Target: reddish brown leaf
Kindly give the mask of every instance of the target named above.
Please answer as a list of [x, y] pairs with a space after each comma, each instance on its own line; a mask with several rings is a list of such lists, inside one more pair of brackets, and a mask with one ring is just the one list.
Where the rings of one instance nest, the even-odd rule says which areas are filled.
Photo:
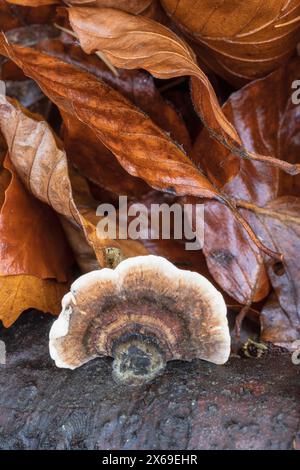
[[118, 10], [110, 9], [77, 8], [72, 7], [68, 10], [70, 22], [77, 36], [84, 51], [90, 53], [101, 51], [115, 66], [129, 69], [138, 68], [144, 68], [157, 78], [168, 78], [186, 75], [192, 76], [192, 94], [195, 107], [212, 136], [217, 139], [241, 157], [262, 161], [281, 168], [292, 174], [299, 173], [299, 166], [276, 160], [273, 156], [266, 156], [252, 152], [243, 145], [237, 132], [222, 112], [213, 89], [208, 79], [198, 66], [192, 50], [174, 33], [160, 24], [150, 19], [132, 15]]
[[127, 173], [119, 163], [113, 154], [104, 146], [91, 129], [76, 118], [62, 112], [64, 124], [63, 139], [69, 161], [86, 177], [92, 182], [107, 190], [111, 191], [119, 195], [138, 196], [150, 190], [150, 188], [142, 179], [133, 177]]
[[[132, 240], [110, 240], [105, 236], [96, 232], [96, 226], [99, 219], [96, 215], [96, 207], [92, 207], [93, 202], [86, 185], [85, 180], [79, 177], [75, 178], [73, 190], [69, 176], [65, 152], [61, 150], [54, 135], [46, 122], [37, 119], [37, 117], [24, 112], [20, 107], [9, 102], [4, 96], [0, 94], [0, 126], [6, 140], [12, 162], [22, 180], [33, 195], [43, 202], [49, 205], [82, 233], [93, 249], [101, 267], [106, 265], [106, 247], [116, 247], [121, 249], [125, 258], [139, 254], [144, 254], [148, 251], [140, 244]], [[76, 255], [76, 246], [72, 245], [75, 250]]]
[[[48, 41], [41, 46], [49, 51], [49, 45], [52, 54], [86, 69], [120, 92], [139, 108], [147, 113], [150, 118], [165, 131], [170, 133], [172, 139], [189, 151], [191, 147], [190, 139], [185, 125], [172, 106], [165, 102], [156, 88], [152, 77], [141, 71], [125, 71], [119, 70], [119, 76], [115, 77], [112, 73], [98, 58], [84, 54], [80, 48], [74, 46], [65, 50], [63, 44], [59, 41]], [[139, 179], [131, 177], [120, 165], [114, 156], [87, 126], [74, 117], [63, 113], [65, 127], [63, 135], [65, 148], [70, 159], [77, 169], [90, 180], [106, 189], [119, 194], [137, 196], [149, 190], [148, 186]]]
[[12, 13], [9, 6], [5, 0], [0, 0], [0, 29], [1, 31], [5, 31], [16, 28], [21, 25], [20, 24], [18, 18], [14, 15]]
[[61, 298], [68, 292], [69, 288], [68, 284], [59, 283], [51, 279], [41, 279], [36, 276], [23, 275], [18, 275], [0, 276], [0, 319], [5, 327], [9, 327], [15, 322], [22, 312], [29, 309], [36, 309], [41, 311], [58, 315], [61, 310]]
[[[256, 210], [257, 225], [257, 230], [260, 235], [266, 242], [270, 246], [284, 254], [284, 258], [282, 263], [268, 261], [267, 265], [269, 278], [276, 293], [282, 309], [290, 326], [297, 334], [300, 340], [300, 283], [299, 266], [300, 238], [300, 198], [289, 196], [285, 196], [270, 202], [263, 208]], [[281, 342], [277, 339], [276, 343]]]
[[[144, 14], [148, 12], [155, 0], [127, 0], [126, 2], [122, 0], [65, 0], [66, 5], [73, 4], [79, 6], [87, 4], [94, 7], [111, 7], [119, 9], [135, 14]], [[25, 6], [37, 7], [45, 5], [64, 3], [63, 0], [6, 0], [10, 3]]]
[[100, 139], [114, 154], [129, 173], [142, 178], [151, 186], [157, 189], [174, 192], [179, 195], [189, 193], [195, 195], [207, 197], [216, 197], [218, 193], [211, 184], [196, 168], [181, 149], [159, 128], [142, 112], [121, 95], [92, 76], [76, 68], [57, 59], [30, 49], [9, 45], [2, 36], [0, 49], [9, 55], [24, 71], [28, 75], [36, 80], [46, 95], [53, 101], [65, 112], [75, 116], [90, 127]]
[[182, 28], [189, 35], [198, 42], [200, 58], [214, 70], [235, 84], [240, 84], [266, 75], [280, 66], [291, 57], [300, 38], [299, 22], [292, 22], [300, 15], [300, 5], [298, 0], [271, 0], [267, 2], [260, 0], [243, 1], [239, 0], [222, 1], [218, 0], [203, 0], [192, 3], [188, 0], [162, 0], [163, 5], [168, 13]]
[[[268, 260], [264, 264], [267, 269], [269, 278], [276, 291], [288, 322], [297, 331], [299, 319], [298, 292], [299, 282], [296, 267], [298, 257], [299, 215], [298, 199], [290, 196], [299, 194], [299, 177], [291, 177], [285, 174], [279, 173], [277, 169], [267, 167], [258, 162], [242, 161], [239, 175], [226, 183], [227, 176], [224, 171], [218, 182], [229, 195], [239, 200], [238, 205], [243, 208], [243, 215], [255, 229], [261, 240], [271, 248], [282, 253], [284, 257], [283, 264], [284, 275], [280, 276], [276, 274], [277, 264]], [[224, 107], [224, 113], [230, 113], [238, 123], [241, 136], [251, 147], [254, 152], [268, 148], [277, 158], [293, 162], [299, 162], [299, 117], [300, 107], [293, 105], [291, 98], [291, 84], [300, 73], [300, 63], [294, 60], [286, 67], [278, 70], [265, 79], [254, 82], [233, 95]], [[226, 291], [240, 302], [245, 303], [263, 298], [268, 293], [265, 269], [262, 265], [262, 259], [256, 248], [241, 232], [231, 214], [227, 209], [216, 202], [207, 202], [206, 207], [206, 234], [204, 250], [209, 268], [215, 278]], [[195, 145], [193, 157], [197, 163], [202, 165], [206, 173], [212, 174], [213, 170], [210, 159], [205, 158], [207, 149], [209, 155], [211, 145], [208, 134], [205, 130]], [[222, 159], [222, 148], [216, 149], [221, 165]], [[218, 237], [218, 228], [222, 226], [222, 237]], [[284, 194], [290, 194], [289, 198], [277, 198]]]
[[[11, 180], [5, 192], [5, 197], [0, 214], [0, 271], [2, 275], [23, 274], [35, 276], [41, 279], [52, 278], [65, 282], [69, 277], [71, 257], [63, 232], [56, 214], [48, 207], [30, 195], [23, 185], [11, 164], [7, 156], [4, 165], [11, 175]], [[0, 104], [0, 112], [2, 111]]]
[[280, 304], [275, 293], [274, 292], [262, 310], [260, 317], [261, 321], [261, 340], [272, 343], [278, 346], [293, 350], [293, 345], [295, 341], [299, 340], [300, 334], [299, 326], [295, 328], [295, 324], [292, 323], [287, 313]]
[[[65, 280], [70, 273], [69, 271], [71, 258], [56, 214], [43, 204], [34, 198], [27, 192], [7, 157], [4, 169], [1, 164], [0, 177], [0, 202], [1, 206], [0, 219], [0, 312], [0, 319], [5, 327], [10, 327], [23, 311], [32, 308], [55, 314], [59, 313], [61, 306], [61, 299], [69, 288], [68, 283], [56, 281], [58, 279]], [[55, 279], [46, 279], [48, 277]]]
[[[261, 254], [233, 217], [229, 209], [216, 202], [209, 202], [205, 204], [205, 240], [203, 249], [209, 269], [215, 279], [225, 292], [242, 304], [246, 304], [263, 299], [269, 292], [269, 283]], [[248, 213], [242, 214], [247, 217]]]
[[60, 0], [7, 0], [8, 2], [9, 3], [10, 3], [23, 6], [33, 7], [37, 7], [54, 4], [60, 3]]

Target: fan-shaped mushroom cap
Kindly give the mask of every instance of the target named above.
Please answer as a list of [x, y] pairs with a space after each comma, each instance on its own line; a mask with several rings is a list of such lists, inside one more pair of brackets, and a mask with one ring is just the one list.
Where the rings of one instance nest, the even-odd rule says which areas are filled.
[[117, 379], [128, 383], [137, 384], [150, 380], [164, 368], [166, 362], [174, 359], [191, 360], [197, 357], [220, 365], [227, 361], [230, 351], [230, 338], [226, 314], [226, 307], [223, 297], [207, 279], [197, 273], [178, 269], [164, 258], [148, 255], [124, 260], [113, 270], [107, 268], [91, 272], [80, 277], [73, 284], [70, 291], [64, 298], [62, 303], [63, 309], [59, 317], [54, 323], [50, 332], [50, 353], [57, 366], [73, 369], [98, 356], [114, 356], [113, 373]]

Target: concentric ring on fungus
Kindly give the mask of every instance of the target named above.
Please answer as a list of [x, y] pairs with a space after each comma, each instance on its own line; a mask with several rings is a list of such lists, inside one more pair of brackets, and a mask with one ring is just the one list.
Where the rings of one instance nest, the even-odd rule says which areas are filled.
[[172, 263], [161, 257], [149, 255], [126, 259], [113, 270], [107, 268], [91, 272], [80, 277], [72, 284], [70, 292], [64, 297], [62, 303], [63, 309], [59, 317], [54, 323], [50, 332], [50, 353], [58, 367], [74, 369], [96, 357], [109, 356], [113, 357], [113, 375], [119, 381], [134, 385], [142, 384], [151, 380], [164, 369], [166, 362], [172, 360], [190, 360], [198, 358], [218, 364], [227, 362], [230, 352], [230, 338], [226, 314], [226, 305], [222, 296], [208, 280], [197, 273], [178, 269]]

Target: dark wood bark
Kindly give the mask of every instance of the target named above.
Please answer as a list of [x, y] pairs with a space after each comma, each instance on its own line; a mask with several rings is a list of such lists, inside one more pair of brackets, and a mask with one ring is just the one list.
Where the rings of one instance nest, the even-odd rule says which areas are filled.
[[216, 366], [200, 361], [191, 363], [175, 362], [169, 364], [165, 373], [151, 384], [135, 389], [122, 387], [113, 382], [110, 373], [111, 359], [97, 359], [74, 371], [57, 369], [48, 355], [48, 334], [53, 318], [33, 312], [25, 313], [11, 329], [0, 328], [0, 339], [5, 341], [7, 349], [7, 364], [0, 366], [0, 449], [265, 449], [287, 449], [299, 446], [299, 427], [300, 410], [299, 389], [300, 367], [292, 364], [290, 355], [279, 357], [268, 357], [260, 360], [232, 358], [225, 366]]

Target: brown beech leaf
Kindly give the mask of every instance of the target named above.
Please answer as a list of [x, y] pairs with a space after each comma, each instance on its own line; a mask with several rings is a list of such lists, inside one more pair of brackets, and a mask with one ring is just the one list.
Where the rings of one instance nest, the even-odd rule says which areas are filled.
[[[79, 172], [85, 176], [91, 181], [110, 191], [123, 195], [137, 196], [151, 189], [140, 179], [133, 177], [124, 170], [115, 157], [99, 140], [93, 131], [86, 125], [73, 116], [62, 113], [64, 124], [63, 141], [68, 156]], [[79, 47], [68, 48], [68, 59], [84, 68], [103, 80], [126, 97], [134, 104], [146, 113], [156, 124], [169, 133], [172, 139], [182, 146], [186, 151], [190, 151], [191, 144], [188, 132], [182, 120], [173, 107], [164, 101], [156, 88], [152, 77], [142, 71], [127, 71], [119, 70], [118, 78], [108, 69], [104, 63], [94, 56], [86, 56]], [[50, 47], [56, 46], [55, 57], [67, 58], [63, 48], [63, 44], [58, 41], [51, 41]], [[49, 41], [42, 46], [49, 50]]]
[[284, 254], [284, 258], [282, 263], [267, 261], [268, 274], [272, 285], [275, 290], [280, 304], [287, 317], [291, 327], [297, 332], [300, 340], [300, 284], [299, 263], [300, 241], [300, 198], [292, 196], [283, 196], [269, 203], [263, 208], [256, 209], [256, 224], [257, 230], [260, 235], [268, 245]]
[[[268, 294], [270, 289], [266, 271], [263, 261], [263, 256], [233, 217], [229, 209], [215, 201], [205, 203], [205, 237], [203, 251], [205, 255], [209, 270], [217, 282], [227, 294], [242, 304], [247, 304], [264, 299]], [[245, 217], [249, 217], [249, 213], [243, 213]]]
[[16, 28], [20, 26], [20, 23], [18, 19], [15, 15], [13, 15], [10, 9], [10, 7], [5, 0], [0, 0], [0, 29], [1, 31], [5, 31]]
[[[146, 115], [116, 91], [86, 72], [53, 57], [28, 48], [24, 48], [8, 44], [3, 34], [0, 40], [0, 51], [9, 56], [25, 73], [36, 81], [44, 92], [62, 111], [75, 117], [90, 127], [97, 137], [111, 150], [129, 174], [142, 178], [150, 187], [179, 196], [188, 195], [220, 200], [229, 207], [235, 217], [249, 235], [258, 248], [272, 257], [279, 258], [278, 253], [274, 253], [264, 246], [233, 204], [208, 180], [186, 155], [183, 149], [179, 146], [160, 128]], [[97, 256], [100, 250], [96, 250]]]
[[[71, 257], [60, 223], [56, 215], [50, 208], [33, 197], [24, 187], [7, 156], [4, 162], [4, 167], [11, 174], [11, 179], [6, 190], [0, 214], [0, 275], [25, 274], [35, 276], [41, 279], [52, 278], [62, 282], [69, 280]], [[0, 114], [2, 108], [0, 103]]]
[[50, 54], [67, 62], [81, 68], [94, 75], [128, 98], [131, 102], [144, 111], [150, 116], [153, 121], [163, 129], [170, 133], [172, 139], [184, 147], [187, 153], [191, 148], [191, 143], [189, 132], [180, 116], [174, 107], [164, 100], [155, 85], [153, 77], [149, 74], [141, 70], [128, 70], [118, 69], [118, 74], [117, 76], [109, 69], [107, 65], [94, 55], [88, 55], [84, 53], [80, 46], [72, 40], [70, 42], [70, 36], [66, 34], [62, 34], [60, 38], [45, 40], [41, 41], [38, 45], [38, 49], [43, 52]]
[[114, 154], [125, 169], [134, 176], [140, 177], [156, 189], [173, 192], [179, 195], [188, 193], [209, 198], [218, 196], [218, 193], [207, 179], [197, 169], [182, 150], [147, 116], [117, 92], [91, 75], [57, 59], [27, 48], [9, 45], [2, 35], [0, 50], [14, 60], [24, 71], [28, 75], [36, 80], [43, 91], [60, 109], [69, 114], [73, 115], [90, 127], [100, 139]]
[[2, 166], [0, 170], [0, 202], [1, 206], [0, 219], [0, 304], [0, 319], [5, 327], [12, 325], [22, 312], [30, 308], [34, 308], [57, 315], [61, 308], [61, 299], [69, 288], [68, 282], [58, 282], [57, 278], [63, 280], [70, 274], [69, 270], [71, 258], [58, 220], [54, 212], [27, 192], [11, 164], [7, 155], [5, 161], [6, 169]]
[[31, 7], [38, 7], [42, 6], [55, 4], [60, 3], [60, 0], [7, 0], [8, 3], [11, 3], [17, 5]]
[[287, 313], [280, 304], [275, 293], [273, 293], [262, 310], [260, 315], [261, 325], [261, 341], [270, 342], [278, 346], [293, 350], [293, 346], [295, 341], [299, 340], [300, 336], [299, 323], [295, 325], [290, 319]]
[[48, 313], [58, 315], [61, 310], [61, 299], [69, 291], [69, 285], [66, 283], [59, 283], [51, 279], [43, 279], [33, 276], [24, 274], [18, 275], [0, 276], [0, 319], [5, 327], [9, 327], [15, 322], [22, 312], [29, 309], [36, 309]]
[[187, 0], [162, 0], [162, 4], [172, 19], [191, 37], [196, 41], [198, 45], [200, 58], [219, 74], [235, 84], [239, 85], [256, 78], [263, 77], [280, 66], [291, 57], [300, 38], [299, 22], [293, 22], [300, 15], [300, 5], [299, 0], [271, 0], [267, 1], [257, 0], [246, 1], [238, 0], [223, 1], [217, 0], [202, 0], [191, 2]]
[[[295, 59], [263, 79], [258, 80], [233, 93], [223, 107], [224, 113], [235, 125], [243, 141], [252, 152], [273, 154], [277, 159], [294, 164], [299, 163], [299, 135], [298, 131], [300, 115], [299, 106], [295, 106], [292, 102], [292, 84], [300, 75], [300, 61]], [[264, 204], [278, 194], [294, 194], [300, 187], [300, 177], [280, 173], [275, 169], [258, 164], [254, 165], [246, 162], [242, 167], [247, 169], [247, 177], [241, 180], [241, 175], [245, 170], [241, 169], [240, 173], [233, 185], [233, 190], [229, 191], [231, 195], [244, 191], [243, 197], [259, 204]], [[232, 173], [231, 168], [238, 160], [235, 155], [231, 154], [217, 142], [212, 142], [206, 129], [200, 133], [194, 145], [191, 156], [196, 165], [200, 165], [211, 181], [215, 183], [218, 187], [222, 187], [232, 179]]]
[[84, 51], [90, 53], [101, 51], [114, 66], [130, 69], [144, 68], [157, 78], [169, 78], [187, 75], [192, 76], [192, 95], [195, 108], [212, 136], [228, 147], [233, 152], [241, 157], [265, 162], [278, 167], [292, 174], [298, 174], [300, 166], [277, 160], [273, 157], [254, 153], [247, 149], [242, 143], [236, 130], [222, 112], [214, 91], [207, 77], [198, 66], [194, 54], [187, 44], [174, 33], [160, 24], [150, 19], [132, 15], [118, 10], [110, 9], [77, 8], [72, 7], [68, 9], [70, 23], [76, 34]]
[[64, 125], [63, 132], [63, 140], [68, 159], [75, 168], [91, 182], [107, 190], [120, 195], [124, 195], [136, 197], [150, 190], [150, 188], [143, 180], [134, 177], [127, 173], [119, 163], [115, 157], [101, 142], [90, 128], [75, 117], [65, 113], [62, 113]]
[[128, 12], [133, 14], [140, 15], [144, 15], [148, 13], [151, 9], [157, 3], [156, 0], [71, 0], [70, 2], [66, 1], [67, 4], [75, 5], [76, 6], [87, 5], [91, 7], [110, 7]]
[[132, 240], [110, 240], [103, 234], [97, 233], [96, 226], [99, 219], [96, 215], [96, 207], [92, 207], [92, 201], [85, 182], [82, 178], [77, 177], [73, 189], [70, 180], [65, 152], [60, 148], [54, 135], [46, 122], [39, 120], [37, 116], [31, 115], [16, 104], [10, 103], [4, 95], [0, 95], [0, 126], [6, 140], [12, 162], [25, 185], [36, 198], [49, 205], [59, 214], [66, 218], [69, 222], [82, 231], [94, 251], [99, 263], [102, 267], [106, 266], [106, 247], [116, 247], [121, 249], [125, 257], [133, 256], [147, 252], [141, 244]]
[[[224, 107], [225, 114], [229, 113], [239, 125], [240, 135], [254, 152], [267, 149], [278, 158], [292, 162], [299, 162], [299, 133], [300, 107], [293, 104], [291, 97], [291, 84], [300, 74], [300, 64], [298, 60], [293, 60], [287, 66], [277, 70], [264, 79], [256, 81], [233, 94]], [[207, 202], [205, 215], [206, 231], [204, 251], [210, 271], [222, 288], [241, 303], [261, 300], [268, 293], [267, 268], [268, 276], [280, 299], [281, 297], [277, 285], [279, 278], [273, 275], [273, 263], [263, 261], [255, 246], [244, 236], [229, 210], [216, 202]], [[287, 244], [293, 240], [286, 232], [295, 232], [299, 229], [292, 227], [284, 227], [280, 221], [281, 231], [285, 244], [272, 240], [273, 224], [277, 224], [278, 213], [282, 212], [287, 217], [290, 210], [297, 209], [292, 199], [287, 199], [283, 205], [278, 205], [282, 195], [299, 196], [299, 176], [291, 177], [259, 162], [243, 161], [240, 165], [240, 173], [228, 181], [228, 175], [220, 170], [217, 182], [229, 196], [234, 197], [243, 214], [263, 242], [269, 247], [284, 254], [283, 265], [288, 267], [292, 260], [297, 260], [298, 254], [295, 243], [288, 248]], [[213, 165], [217, 168], [218, 160], [222, 171], [223, 151], [222, 147], [213, 145], [214, 157], [210, 154], [211, 143], [207, 132], [204, 130], [197, 141], [192, 155], [195, 162], [201, 165], [206, 174], [212, 175]], [[296, 276], [290, 276], [289, 280], [285, 279], [286, 283], [294, 293], [298, 282]], [[293, 319], [296, 307], [289, 307], [288, 313]], [[287, 299], [281, 300], [283, 309], [287, 308]], [[218, 237], [218, 227], [222, 227], [222, 237]], [[274, 216], [268, 215], [274, 203]]]
[[135, 14], [147, 14], [151, 9], [156, 2], [156, 0], [65, 0], [65, 2], [62, 0], [6, 0], [10, 3], [18, 5], [25, 6], [37, 7], [47, 5], [63, 3], [70, 5], [77, 5], [75, 6], [87, 5], [91, 7], [111, 7], [129, 12]]
[[[189, 134], [183, 121], [172, 106], [165, 102], [155, 86], [153, 78], [148, 74], [140, 70], [127, 71], [119, 69], [117, 78], [98, 57], [85, 54], [80, 47], [56, 39], [44, 41], [39, 45], [39, 49], [86, 70], [99, 78], [122, 94], [143, 111], [158, 125], [167, 132], [169, 132], [172, 139], [182, 146], [188, 153], [191, 149], [191, 144]], [[113, 154], [106, 148], [89, 127], [73, 116], [63, 113], [64, 129], [63, 136], [64, 144], [68, 157], [78, 170], [91, 181], [110, 191], [120, 194], [137, 196], [149, 190], [148, 186], [140, 179], [131, 176], [123, 169]]]

